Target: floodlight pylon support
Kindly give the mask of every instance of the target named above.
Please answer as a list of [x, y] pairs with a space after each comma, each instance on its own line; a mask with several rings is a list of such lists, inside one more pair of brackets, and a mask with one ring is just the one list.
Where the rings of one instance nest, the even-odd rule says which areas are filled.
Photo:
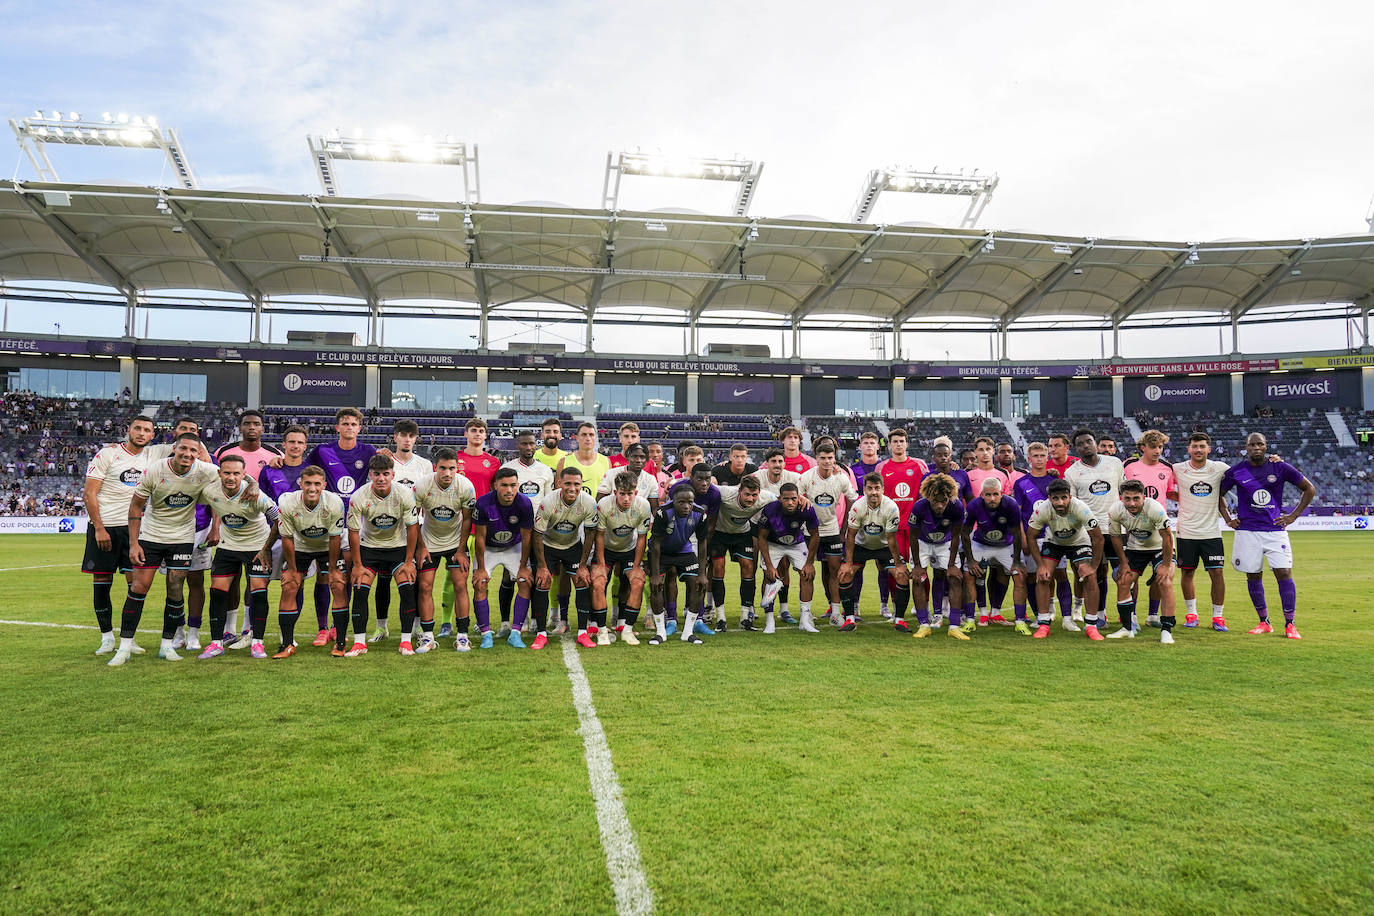
[[870, 170], [851, 214], [851, 222], [863, 223], [869, 220], [879, 196], [885, 191], [948, 196], [962, 196], [970, 198], [968, 207], [960, 223], [960, 228], [973, 228], [980, 218], [999, 182], [998, 175], [980, 175], [976, 169], [972, 173], [887, 168]]
[[48, 144], [160, 150], [163, 154], [182, 188], [195, 191], [198, 184], [182, 143], [174, 129], [159, 127], [156, 119], [139, 117], [131, 119], [124, 115], [115, 118], [108, 115], [101, 121], [88, 120], [74, 113], [63, 119], [58, 111], [52, 113], [58, 117], [33, 117], [9, 120], [19, 146], [29, 159], [42, 182], [59, 182], [58, 174], [45, 149]]
[[442, 165], [460, 168], [463, 176], [464, 198], [465, 203], [481, 203], [479, 145], [453, 140], [450, 135], [439, 141], [427, 136], [418, 141], [396, 136], [371, 138], [348, 136], [335, 131], [327, 135], [308, 135], [307, 140], [311, 155], [325, 197], [339, 197], [338, 185], [334, 163], [338, 161], [359, 161], [421, 165]]
[[747, 215], [764, 166], [764, 162], [742, 159], [690, 158], [669, 157], [658, 153], [611, 151], [607, 155], [606, 169], [603, 184], [603, 209], [611, 211], [617, 210], [621, 181], [624, 176], [637, 176], [734, 182], [740, 185], [730, 212], [739, 218]]

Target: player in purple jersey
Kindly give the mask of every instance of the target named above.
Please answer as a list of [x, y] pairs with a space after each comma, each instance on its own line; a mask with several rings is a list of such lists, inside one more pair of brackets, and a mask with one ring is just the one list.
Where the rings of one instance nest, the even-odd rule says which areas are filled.
[[[869, 474], [876, 472], [878, 466], [883, 460], [879, 453], [880, 439], [876, 432], [870, 430], [863, 433], [860, 438], [859, 449], [859, 461], [849, 467], [858, 489]], [[880, 602], [880, 615], [886, 619], [891, 617], [889, 606], [890, 584], [888, 574], [880, 574], [878, 578], [878, 587]], [[856, 596], [862, 594], [864, 571], [862, 566], [856, 574], [851, 588]]]
[[[952, 479], [956, 486], [955, 498], [965, 503], [973, 498], [972, 488], [968, 473], [955, 463], [952, 442], [948, 436], [939, 436], [934, 441], [932, 448], [933, 465], [930, 474], [944, 474]], [[947, 603], [947, 584], [944, 578], [933, 580], [931, 587], [931, 598], [934, 621], [933, 626], [937, 628], [942, 625], [944, 618], [944, 608]]]
[[816, 633], [811, 606], [815, 580], [815, 562], [820, 542], [820, 523], [814, 508], [810, 504], [803, 507], [801, 495], [796, 483], [786, 482], [779, 487], [777, 500], [764, 507], [760, 517], [756, 545], [759, 562], [764, 569], [765, 587], [763, 597], [765, 612], [765, 634], [774, 632], [773, 601], [786, 580], [779, 571], [784, 563], [799, 570], [801, 615], [798, 628], [804, 632]]
[[1015, 499], [1003, 495], [1002, 481], [996, 476], [983, 479], [981, 496], [967, 504], [962, 549], [967, 558], [968, 574], [976, 580], [982, 577], [985, 571], [989, 577], [988, 592], [993, 602], [992, 615], [981, 614], [978, 619], [978, 626], [987, 626], [993, 623], [1005, 626], [1013, 625], [1000, 613], [1000, 599], [1005, 596], [1007, 583], [1012, 584], [1014, 611], [1017, 631], [1025, 635], [1031, 635], [1026, 616], [1026, 584], [1024, 567], [1022, 563], [1022, 537], [1023, 515]]
[[943, 583], [950, 601], [949, 636], [958, 639], [968, 639], [967, 635], [976, 625], [972, 617], [960, 628], [960, 618], [963, 577], [957, 562], [966, 510], [964, 503], [957, 498], [957, 484], [950, 475], [938, 471], [923, 478], [920, 498], [916, 501], [907, 520], [913, 551], [914, 568], [912, 577], [914, 602], [919, 625], [912, 638], [926, 638], [932, 631], [931, 617], [927, 602], [936, 584]]
[[[517, 597], [523, 599], [518, 606], [520, 621], [511, 631], [518, 634], [532, 591], [534, 577], [530, 565], [530, 536], [534, 521], [534, 508], [530, 499], [519, 492], [519, 479], [515, 468], [501, 467], [493, 475], [491, 490], [477, 499], [472, 514], [473, 540], [472, 576], [475, 610], [482, 648], [490, 648], [492, 644], [487, 584], [498, 567], [516, 580]], [[469, 619], [463, 616], [455, 621], [455, 647], [466, 652]]]
[[[1029, 470], [1014, 482], [1013, 493], [1019, 505], [1024, 523], [1031, 517], [1038, 502], [1048, 498], [1048, 487], [1055, 480], [1060, 479], [1058, 472], [1048, 466], [1049, 458], [1049, 449], [1043, 442], [1031, 442], [1026, 449]], [[1066, 567], [1056, 567], [1054, 574], [1055, 591], [1061, 610], [1061, 627], [1074, 633], [1081, 629], [1072, 617], [1073, 595]], [[1028, 604], [1039, 619], [1039, 588], [1028, 586]], [[1052, 613], [1052, 606], [1044, 612]]]
[[[706, 521], [704, 537], [709, 551], [709, 542], [714, 534], [715, 526], [721, 503], [721, 495], [717, 486], [712, 483], [713, 470], [709, 464], [703, 462], [693, 466], [689, 477], [674, 484], [668, 491], [668, 501], [672, 500], [676, 492], [682, 489], [690, 489], [696, 505], [705, 511]], [[716, 606], [715, 594], [718, 590], [722, 607], [725, 599], [725, 582], [722, 576], [717, 589], [715, 582], [711, 583], [711, 588], [703, 597], [703, 613], [693, 625], [696, 635], [712, 635], [714, 631], [706, 622], [705, 613]], [[675, 617], [676, 597], [676, 579], [669, 579], [666, 584], [666, 599], [670, 618]]]
[[[1300, 517], [1316, 496], [1316, 487], [1290, 463], [1268, 459], [1266, 438], [1261, 433], [1251, 433], [1246, 440], [1246, 459], [1230, 467], [1222, 478], [1220, 489], [1222, 495], [1235, 488], [1237, 494], [1237, 513], [1232, 515], [1224, 500], [1217, 500], [1222, 520], [1236, 531], [1233, 547], [1233, 567], [1246, 574], [1248, 590], [1259, 619], [1259, 624], [1248, 632], [1252, 634], [1273, 633], [1269, 621], [1262, 572], [1266, 559], [1276, 580], [1285, 621], [1285, 636], [1292, 639], [1302, 638], [1295, 627], [1296, 589], [1292, 576], [1292, 551], [1287, 527]], [[1289, 482], [1301, 491], [1298, 506], [1286, 513], [1282, 512], [1284, 487]]]
[[368, 481], [368, 468], [371, 457], [376, 454], [375, 447], [357, 440], [362, 428], [363, 415], [357, 408], [345, 407], [337, 410], [335, 427], [338, 435], [337, 442], [318, 445], [305, 457], [304, 464], [324, 467], [329, 489], [342, 497], [346, 507], [352, 493]]
[[[649, 571], [655, 634], [649, 641], [649, 645], [662, 645], [671, 633], [667, 627], [665, 574], [671, 570], [673, 578], [686, 582], [686, 612], [681, 641], [700, 645], [703, 641], [695, 630], [702, 608], [702, 594], [709, 582], [707, 555], [711, 522], [706, 510], [693, 502], [694, 491], [691, 487], [677, 486], [671, 494], [670, 502], [654, 513], [649, 543]], [[709, 485], [710, 468], [703, 463], [697, 467], [706, 470], [706, 479]]]

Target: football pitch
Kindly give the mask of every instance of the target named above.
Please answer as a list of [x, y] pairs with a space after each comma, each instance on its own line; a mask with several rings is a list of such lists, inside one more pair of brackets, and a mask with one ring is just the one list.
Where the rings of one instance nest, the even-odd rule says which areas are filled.
[[[1174, 913], [1374, 912], [1374, 539], [1359, 533], [1294, 533], [1301, 642], [1244, 633], [1255, 621], [1242, 576], [1227, 572], [1229, 634], [1181, 627], [1171, 648], [1147, 628], [1140, 639], [1094, 643], [1055, 627], [1052, 638], [1036, 642], [1002, 628], [980, 629], [970, 642], [900, 635], [879, 618], [871, 573], [859, 631], [739, 633], [733, 574], [729, 632], [693, 645], [579, 650], [656, 912], [673, 913], [789, 912]], [[157, 633], [140, 634], [148, 653], [115, 670], [94, 655], [96, 631], [14, 623], [94, 624], [75, 536], [0, 536], [0, 668], [5, 722], [0, 750], [0, 912], [348, 912], [443, 911], [608, 913], [616, 910], [570, 675], [557, 639], [541, 654], [508, 649], [399, 658], [393, 640], [361, 659], [333, 659], [306, 644], [293, 660], [251, 661], [244, 649], [212, 662], [156, 660]], [[161, 584], [150, 594], [142, 629], [160, 627]], [[1273, 620], [1282, 624], [1273, 579], [1267, 581]], [[1201, 619], [1209, 620], [1205, 577], [1199, 574]], [[300, 630], [314, 634], [308, 606]]]

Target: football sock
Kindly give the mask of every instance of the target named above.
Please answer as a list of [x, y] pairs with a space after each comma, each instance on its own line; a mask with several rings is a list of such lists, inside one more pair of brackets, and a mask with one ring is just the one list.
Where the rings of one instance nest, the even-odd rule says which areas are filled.
[[1282, 609], [1286, 623], [1290, 624], [1294, 622], [1296, 609], [1296, 586], [1292, 577], [1278, 580], [1278, 588]]
[[[317, 572], [313, 591], [314, 605], [317, 622], [317, 629], [327, 629], [330, 624], [330, 613], [332, 601], [332, 596], [328, 581], [327, 571]], [[297, 613], [301, 610], [298, 606]], [[298, 597], [298, 602], [302, 603]]]
[[893, 612], [895, 617], [898, 619], [904, 618], [910, 602], [910, 589], [909, 585], [902, 586], [893, 584], [891, 593], [893, 600], [894, 607]]
[[125, 603], [122, 609], [120, 635], [124, 639], [133, 639], [142, 613], [146, 595], [137, 593], [130, 590], [127, 594]]
[[628, 606], [621, 611], [621, 619], [624, 625], [633, 628], [638, 619], [641, 609], [638, 607], [630, 607]]
[[349, 607], [345, 605], [338, 608], [331, 608], [332, 626], [335, 630], [335, 644], [338, 649], [345, 649], [347, 645], [347, 634], [349, 619]]
[[931, 585], [931, 598], [932, 606], [937, 614], [941, 612], [941, 609], [946, 596], [946, 581], [942, 578], [933, 578]]
[[756, 580], [752, 574], [749, 578], [741, 577], [739, 584], [739, 596], [742, 607], [753, 607], [756, 593]]
[[512, 607], [516, 591], [516, 584], [512, 579], [505, 577], [503, 572], [503, 579], [500, 586], [498, 596], [501, 621], [508, 621], [512, 620]]
[[454, 623], [455, 634], [468, 634], [470, 627], [470, 616], [457, 617]]
[[[517, 630], [522, 629], [528, 615], [530, 604], [530, 599], [526, 597], [517, 595], [513, 600], [513, 628]], [[547, 591], [545, 594], [546, 610], [547, 610]]]
[[416, 597], [415, 586], [414, 582], [404, 583], [397, 582], [397, 589], [399, 596], [399, 602], [401, 625], [401, 640], [406, 641], [411, 640], [416, 616]]
[[[1061, 611], [1061, 616], [1067, 617], [1071, 615], [1072, 609], [1080, 606], [1072, 594], [1072, 589], [1068, 581], [1058, 581], [1056, 585], [1056, 595]], [[1052, 608], [1047, 608], [1042, 612], [1052, 613]]]
[[391, 577], [378, 574], [374, 582], [376, 615], [378, 627], [386, 626], [389, 616], [389, 610], [391, 602]]
[[724, 577], [712, 577], [711, 582], [711, 596], [714, 603], [714, 607], [724, 609], [726, 600], [726, 583]]
[[1176, 617], [1173, 615], [1163, 615], [1161, 618], [1161, 626], [1164, 631], [1171, 631], [1174, 627], [1176, 623]]
[[[984, 578], [980, 577], [975, 581], [976, 606], [981, 609], [987, 607], [987, 590]], [[965, 608], [966, 613], [970, 613], [971, 603], [966, 603]]]
[[365, 641], [369, 610], [368, 605], [371, 588], [366, 585], [358, 585], [353, 588], [352, 615], [355, 642]]
[[1161, 599], [1155, 598], [1149, 598], [1149, 615], [1153, 617], [1158, 615], [1161, 605]]
[[250, 610], [250, 618], [254, 641], [260, 641], [264, 638], [269, 611], [268, 592], [266, 588], [252, 589], [249, 594]]
[[668, 620], [677, 621], [677, 606], [675, 601], [667, 601], [665, 605], [665, 615]]
[[1252, 579], [1247, 578], [1247, 589], [1258, 616], [1261, 621], [1267, 620], [1267, 603], [1263, 580], [1257, 577]]
[[549, 590], [536, 588], [533, 593], [532, 600], [532, 612], [536, 627], [541, 633], [546, 629], [549, 605]]
[[654, 614], [653, 618], [657, 636], [661, 640], [666, 639], [666, 625], [665, 614]]
[[1122, 627], [1128, 629], [1132, 629], [1134, 622], [1136, 606], [1136, 601], [1128, 600], [1117, 602], [1117, 610]]
[[1188, 614], [1196, 614], [1197, 608], [1197, 598], [1185, 599], [1185, 609]]
[[1224, 617], [1224, 605], [1216, 604], [1212, 604], [1212, 617]]
[[294, 631], [301, 612], [298, 607], [289, 609], [279, 604], [279, 625], [281, 632], [283, 646], [290, 646], [294, 641]]
[[184, 600], [173, 601], [167, 598], [164, 604], [164, 617], [162, 635], [162, 639], [171, 639], [175, 637], [177, 629], [185, 623], [184, 609]]
[[485, 634], [490, 631], [490, 612], [488, 598], [475, 599], [475, 614], [479, 633]]
[[112, 620], [113, 613], [111, 597], [113, 582], [95, 582], [93, 586], [93, 607], [101, 633], [109, 633], [113, 631]]
[[1014, 612], [1015, 620], [1019, 621], [1023, 621], [1027, 620], [1027, 605], [1024, 603], [1014, 603]]
[[229, 596], [227, 591], [211, 588], [209, 595], [209, 608], [211, 632], [212, 641], [222, 642], [225, 633]]

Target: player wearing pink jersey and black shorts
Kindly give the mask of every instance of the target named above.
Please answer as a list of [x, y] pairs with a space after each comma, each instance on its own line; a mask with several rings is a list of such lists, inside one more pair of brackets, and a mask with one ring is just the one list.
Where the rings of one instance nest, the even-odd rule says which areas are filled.
[[[1167, 498], [1177, 498], [1177, 487], [1175, 474], [1170, 463], [1159, 460], [1164, 447], [1169, 441], [1169, 437], [1158, 430], [1151, 429], [1143, 433], [1137, 444], [1141, 458], [1128, 461], [1122, 466], [1126, 480], [1138, 480], [1144, 487], [1146, 498], [1152, 499], [1165, 506]], [[1147, 621], [1149, 625], [1158, 628], [1162, 627], [1159, 612], [1162, 597], [1152, 575], [1149, 585], [1149, 614]]]
[[273, 458], [282, 456], [280, 450], [262, 442], [264, 427], [263, 415], [257, 409], [244, 410], [239, 419], [240, 440], [230, 445], [225, 445], [216, 451], [213, 459], [215, 464], [219, 464], [226, 455], [237, 455], [244, 460], [245, 475], [257, 481], [263, 468], [267, 467]]

